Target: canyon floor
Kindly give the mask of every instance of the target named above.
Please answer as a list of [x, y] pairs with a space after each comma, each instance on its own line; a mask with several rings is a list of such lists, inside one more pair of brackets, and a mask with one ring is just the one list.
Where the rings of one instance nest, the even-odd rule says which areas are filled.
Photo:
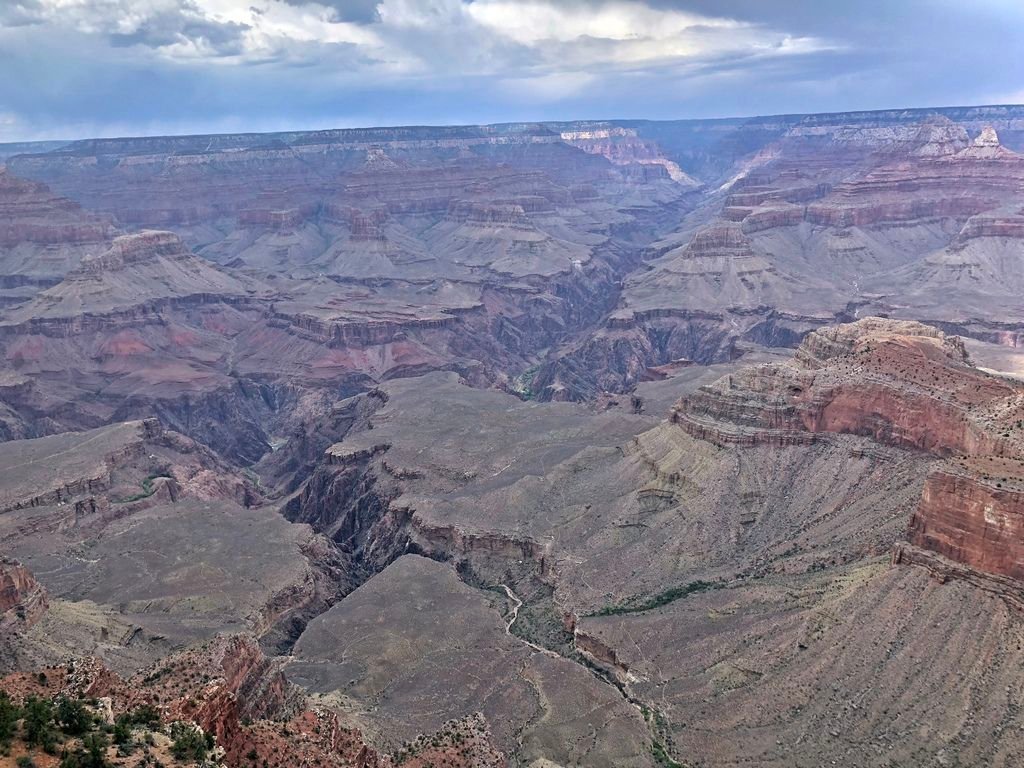
[[[809, 766], [1019, 766], [1024, 743], [1024, 298], [1024, 107], [978, 107], [660, 123], [632, 121], [93, 140], [0, 153], [0, 685], [18, 706], [34, 697], [81, 699], [108, 728], [145, 706], [155, 713], [126, 762], [167, 758], [173, 723], [187, 721], [213, 739], [212, 757], [227, 766]], [[3, 768], [30, 747], [16, 740]]]

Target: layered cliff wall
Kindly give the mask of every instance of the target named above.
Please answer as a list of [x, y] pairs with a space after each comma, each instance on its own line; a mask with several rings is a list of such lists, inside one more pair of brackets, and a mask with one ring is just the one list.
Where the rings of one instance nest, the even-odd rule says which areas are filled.
[[690, 435], [722, 445], [799, 445], [827, 439], [830, 434], [866, 435], [881, 443], [920, 450], [941, 458], [926, 480], [918, 507], [909, 525], [910, 542], [981, 571], [1024, 579], [1024, 385], [1017, 381], [985, 373], [971, 366], [960, 341], [921, 324], [871, 318], [810, 334], [790, 364], [772, 364], [741, 370], [682, 399], [673, 410], [671, 420]]

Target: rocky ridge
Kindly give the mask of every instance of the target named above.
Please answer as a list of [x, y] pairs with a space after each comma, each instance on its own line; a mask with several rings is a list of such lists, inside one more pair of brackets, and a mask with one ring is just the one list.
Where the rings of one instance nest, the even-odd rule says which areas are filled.
[[1021, 504], [1024, 487], [1024, 391], [1019, 382], [985, 373], [970, 366], [962, 341], [922, 324], [867, 318], [856, 323], [810, 333], [791, 364], [746, 369], [684, 399], [673, 411], [672, 421], [694, 436], [724, 444], [789, 444], [810, 441], [831, 434], [862, 434], [886, 444], [911, 447], [942, 458], [929, 475], [909, 530], [910, 542], [983, 571], [1020, 578], [1023, 553], [1020, 549]]
[[459, 768], [486, 768], [503, 764], [503, 757], [490, 746], [485, 724], [479, 719], [448, 723], [440, 733], [426, 735], [395, 758], [368, 745], [358, 730], [341, 722], [337, 714], [316, 705], [283, 678], [276, 664], [263, 655], [258, 645], [248, 636], [220, 636], [199, 647], [173, 655], [125, 680], [92, 659], [47, 667], [38, 674], [14, 674], [0, 679], [0, 689], [10, 693], [16, 703], [31, 695], [46, 698], [61, 696], [93, 698], [105, 703], [106, 716], [111, 720], [142, 707], [152, 707], [163, 724], [190, 723], [215, 740], [216, 762], [226, 765], [242, 765], [253, 761], [270, 766], [321, 765], [342, 768], [389, 768], [397, 763], [418, 768], [436, 761]]

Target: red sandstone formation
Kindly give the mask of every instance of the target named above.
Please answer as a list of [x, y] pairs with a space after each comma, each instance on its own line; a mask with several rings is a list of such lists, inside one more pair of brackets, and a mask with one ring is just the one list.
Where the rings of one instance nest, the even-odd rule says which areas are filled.
[[48, 608], [48, 597], [45, 590], [25, 567], [16, 562], [0, 557], [0, 631], [9, 632], [32, 626]]
[[1019, 456], [1015, 458], [989, 456], [942, 464], [927, 477], [920, 504], [910, 524], [910, 540], [913, 544], [986, 572], [1024, 579], [1024, 461]]
[[792, 363], [766, 365], [744, 369], [686, 397], [674, 408], [672, 419], [693, 436], [723, 444], [807, 444], [830, 433], [865, 435], [883, 443], [926, 451], [944, 459], [928, 477], [917, 512], [910, 523], [910, 542], [986, 572], [1024, 578], [1024, 384], [980, 371], [969, 364], [961, 340], [921, 324], [872, 318], [809, 334]]
[[[109, 698], [113, 717], [146, 704], [156, 707], [164, 724], [185, 720], [214, 735], [224, 764], [231, 766], [256, 764], [276, 768], [289, 768], [296, 765], [314, 765], [329, 768], [390, 768], [395, 764], [389, 754], [369, 744], [357, 728], [344, 725], [333, 710], [311, 706], [305, 695], [282, 676], [278, 663], [267, 658], [253, 639], [242, 635], [218, 637], [200, 647], [171, 655], [153, 667], [124, 681], [93, 658], [44, 669], [42, 674], [17, 673], [0, 678], [0, 688], [19, 702], [29, 695], [51, 698], [59, 696]], [[505, 764], [503, 755], [492, 748], [486, 721], [480, 715], [449, 723], [439, 733], [421, 737], [399, 752], [401, 765], [417, 768], [433, 764], [462, 768], [494, 768]]]

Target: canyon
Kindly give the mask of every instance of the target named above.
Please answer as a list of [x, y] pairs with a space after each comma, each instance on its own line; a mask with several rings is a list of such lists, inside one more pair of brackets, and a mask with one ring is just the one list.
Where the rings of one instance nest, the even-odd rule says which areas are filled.
[[77, 695], [108, 702], [113, 716], [152, 705], [165, 725], [187, 720], [214, 739], [223, 765], [442, 766], [623, 766], [1014, 765], [1024, 744], [1018, 716], [1024, 689], [1024, 110], [1012, 105], [688, 121], [600, 121], [111, 139], [0, 148], [0, 675], [11, 697]]

